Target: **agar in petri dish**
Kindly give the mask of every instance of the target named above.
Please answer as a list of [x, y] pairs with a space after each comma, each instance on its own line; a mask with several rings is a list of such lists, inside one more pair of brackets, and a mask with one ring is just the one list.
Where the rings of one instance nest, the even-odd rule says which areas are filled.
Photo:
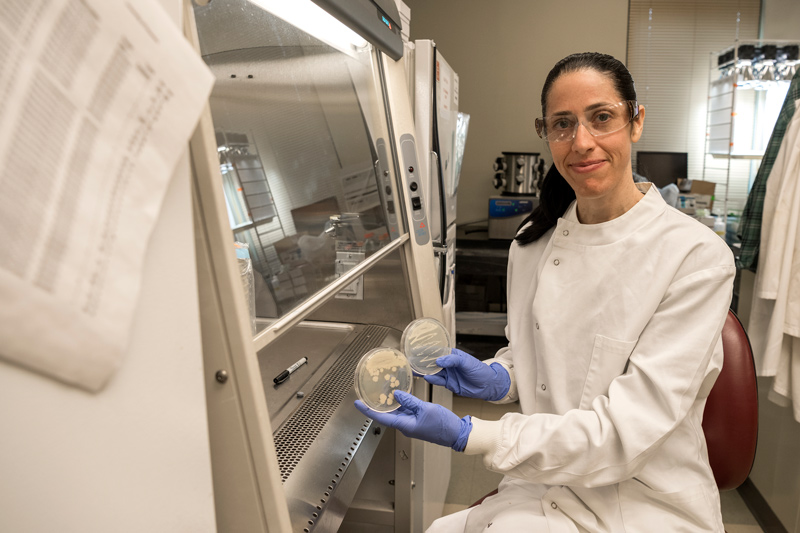
[[411, 322], [404, 330], [401, 340], [401, 344], [405, 355], [414, 371], [424, 375], [433, 375], [442, 369], [436, 363], [437, 358], [451, 353], [451, 343], [450, 336], [446, 328], [437, 320], [430, 318], [421, 318]]
[[398, 350], [392, 348], [380, 347], [367, 352], [358, 363], [355, 374], [355, 389], [358, 396], [367, 406], [376, 411], [383, 412], [389, 412], [397, 409], [401, 406], [394, 398], [394, 391], [399, 390], [406, 392], [411, 392], [413, 372], [407, 358]]

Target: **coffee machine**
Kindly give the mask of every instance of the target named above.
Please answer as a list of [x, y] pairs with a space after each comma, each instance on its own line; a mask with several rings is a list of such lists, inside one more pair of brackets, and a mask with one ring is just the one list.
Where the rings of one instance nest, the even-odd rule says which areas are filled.
[[495, 172], [493, 182], [495, 189], [502, 189], [501, 196], [490, 196], [489, 201], [488, 234], [490, 239], [513, 239], [519, 226], [538, 204], [541, 188], [545, 173], [544, 162], [540, 157], [540, 153], [524, 152], [502, 152], [502, 157], [497, 157], [493, 166]]

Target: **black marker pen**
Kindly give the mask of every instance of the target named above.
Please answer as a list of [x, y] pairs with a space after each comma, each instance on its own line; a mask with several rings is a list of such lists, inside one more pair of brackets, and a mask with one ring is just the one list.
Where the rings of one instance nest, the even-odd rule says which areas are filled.
[[308, 361], [307, 357], [303, 357], [295, 363], [288, 368], [282, 372], [276, 377], [272, 380], [275, 384], [279, 384], [286, 380], [291, 374]]

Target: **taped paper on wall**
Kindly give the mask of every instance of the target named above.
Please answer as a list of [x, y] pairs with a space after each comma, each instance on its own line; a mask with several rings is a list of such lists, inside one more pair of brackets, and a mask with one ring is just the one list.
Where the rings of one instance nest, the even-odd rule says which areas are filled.
[[214, 78], [163, 8], [153, 0], [11, 0], [0, 12], [0, 188], [0, 358], [91, 391], [101, 390], [120, 364], [127, 346], [140, 287], [144, 255], [170, 179], [210, 93]]

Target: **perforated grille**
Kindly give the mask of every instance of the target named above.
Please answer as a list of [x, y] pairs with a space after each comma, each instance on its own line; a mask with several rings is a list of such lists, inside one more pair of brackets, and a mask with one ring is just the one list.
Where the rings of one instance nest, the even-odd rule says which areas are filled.
[[340, 357], [336, 363], [305, 399], [303, 403], [277, 432], [274, 439], [283, 483], [287, 479], [346, 395], [352, 390], [355, 370], [360, 358], [368, 351], [381, 345], [389, 330], [380, 326], [368, 326], [356, 338]]

